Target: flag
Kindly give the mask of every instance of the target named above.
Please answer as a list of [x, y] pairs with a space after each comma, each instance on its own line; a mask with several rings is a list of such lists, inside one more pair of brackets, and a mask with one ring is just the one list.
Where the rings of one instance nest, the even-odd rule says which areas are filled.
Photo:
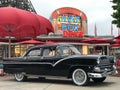
[[118, 28], [118, 36], [120, 36], [120, 28]]
[[111, 35], [113, 35], [113, 27], [111, 23]]
[[96, 37], [97, 35], [97, 30], [96, 23], [94, 27], [94, 33]]

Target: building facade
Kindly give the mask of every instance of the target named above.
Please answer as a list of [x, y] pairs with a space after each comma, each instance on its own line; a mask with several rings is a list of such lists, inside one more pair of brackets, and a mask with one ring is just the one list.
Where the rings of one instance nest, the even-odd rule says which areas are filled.
[[[88, 54], [98, 54], [98, 50], [100, 55], [101, 54], [109, 55], [109, 49], [110, 43], [97, 44], [93, 44], [83, 43], [82, 41], [86, 39], [95, 36], [92, 36], [88, 35], [88, 27], [87, 18], [86, 14], [82, 11], [75, 8], [69, 7], [61, 7], [63, 8], [59, 8], [53, 11], [51, 14], [50, 20], [54, 28], [54, 33], [50, 33], [47, 35], [41, 35], [36, 37], [35, 39], [45, 42], [48, 41], [58, 42], [69, 43], [74, 45], [78, 48], [81, 53], [85, 55]], [[13, 44], [11, 48], [11, 55], [14, 56], [21, 56], [25, 52], [27, 48], [31, 47], [33, 45], [25, 45]], [[8, 56], [8, 44], [3, 45], [2, 43], [0, 50], [5, 50], [4, 52], [0, 53], [1, 57], [1, 59]], [[112, 36], [110, 36], [106, 37], [102, 36], [99, 38], [105, 38], [109, 40], [110, 41], [112, 41], [114, 37]], [[17, 40], [14, 40], [15, 43], [17, 43]]]

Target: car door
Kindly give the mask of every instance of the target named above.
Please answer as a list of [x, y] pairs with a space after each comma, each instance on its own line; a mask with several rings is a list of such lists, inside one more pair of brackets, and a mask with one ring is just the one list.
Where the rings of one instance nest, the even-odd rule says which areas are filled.
[[52, 75], [53, 74], [54, 66], [53, 68], [54, 63], [60, 59], [61, 57], [56, 56], [56, 46], [50, 46], [48, 47], [44, 47], [42, 50], [41, 63], [40, 70], [41, 70], [40, 74], [47, 75]]
[[41, 59], [40, 63], [41, 63], [39, 66], [39, 74], [42, 75], [50, 75], [53, 68], [53, 63], [55, 58], [54, 55], [55, 52], [53, 52], [53, 48], [56, 48], [54, 47], [50, 46], [52, 47], [48, 46], [50, 47], [43, 47], [42, 50]]
[[24, 67], [26, 73], [31, 74], [37, 74], [38, 72], [40, 62], [41, 58], [41, 50], [43, 49], [39, 48], [35, 48], [31, 50], [24, 56], [24, 61], [25, 67], [24, 65], [25, 69]]
[[62, 68], [61, 71], [60, 70], [61, 67], [58, 66], [57, 68], [53, 65], [57, 65], [55, 64], [59, 63], [59, 61], [63, 59], [65, 57], [67, 57], [63, 55], [60, 47], [58, 46], [54, 47], [50, 46], [52, 47], [48, 47], [44, 48], [43, 47], [41, 60], [42, 64], [40, 68], [44, 71], [40, 72], [43, 73], [47, 75], [55, 75], [55, 76], [60, 72], [62, 71]]
[[63, 76], [64, 76], [68, 74], [70, 66], [71, 66], [71, 62], [70, 58], [73, 54], [74, 56], [74, 52], [72, 52], [72, 50], [70, 46], [65, 46], [59, 45], [61, 46], [57, 46], [56, 49], [56, 55], [57, 59], [54, 60], [54, 65], [53, 63], [54, 71], [53, 69], [54, 75], [58, 76], [56, 75]]

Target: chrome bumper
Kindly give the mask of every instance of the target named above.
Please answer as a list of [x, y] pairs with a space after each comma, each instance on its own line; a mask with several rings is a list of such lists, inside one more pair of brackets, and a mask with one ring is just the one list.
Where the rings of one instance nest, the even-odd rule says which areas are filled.
[[97, 73], [88, 73], [88, 77], [93, 78], [99, 78], [106, 77], [110, 75], [114, 75], [118, 73], [117, 70], [114, 70], [110, 72]]

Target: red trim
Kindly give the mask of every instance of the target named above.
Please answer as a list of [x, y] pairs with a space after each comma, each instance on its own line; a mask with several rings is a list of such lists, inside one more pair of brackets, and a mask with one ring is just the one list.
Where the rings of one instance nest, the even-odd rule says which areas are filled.
[[3, 69], [2, 65], [1, 67], [0, 65], [0, 69]]

